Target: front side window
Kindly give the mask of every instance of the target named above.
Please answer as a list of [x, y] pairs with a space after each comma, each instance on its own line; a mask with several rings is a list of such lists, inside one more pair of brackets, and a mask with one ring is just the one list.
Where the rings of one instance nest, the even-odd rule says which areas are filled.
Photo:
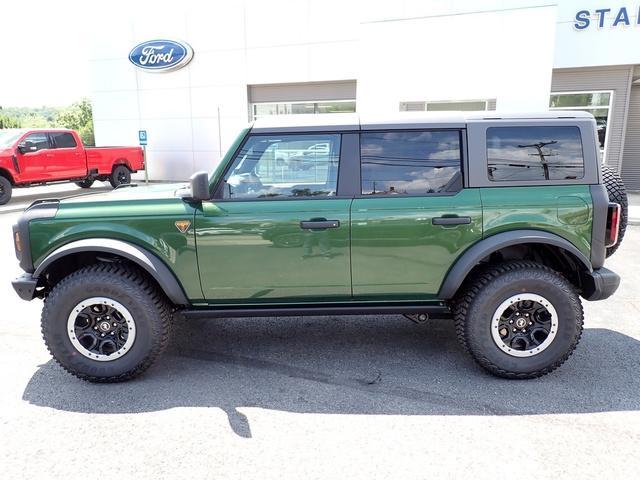
[[77, 144], [72, 134], [68, 133], [63, 133], [60, 132], [56, 133], [51, 133], [51, 136], [55, 145], [55, 148], [76, 148]]
[[578, 127], [542, 126], [530, 127], [491, 127], [487, 129], [487, 145], [488, 175], [490, 180], [496, 181], [567, 180], [584, 178], [584, 164], [580, 132]]
[[29, 150], [34, 151], [50, 148], [49, 141], [48, 137], [46, 133], [33, 133], [26, 136], [21, 143], [29, 149], [34, 146], [36, 150]]
[[425, 195], [437, 193], [456, 191], [461, 183], [461, 148], [459, 131], [413, 131], [409, 132], [370, 132], [361, 134], [361, 157], [362, 195]]
[[223, 198], [230, 199], [269, 199], [291, 197], [323, 197], [336, 195], [340, 144], [340, 134], [313, 134], [309, 135], [255, 135], [250, 137], [236, 156], [230, 169], [225, 176]]

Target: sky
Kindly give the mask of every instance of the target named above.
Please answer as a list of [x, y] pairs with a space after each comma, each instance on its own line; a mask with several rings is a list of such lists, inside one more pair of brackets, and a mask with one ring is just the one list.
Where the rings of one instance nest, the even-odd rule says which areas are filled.
[[54, 2], [35, 0], [10, 1], [2, 2], [0, 9], [3, 21], [0, 30], [0, 43], [3, 47], [2, 53], [3, 61], [0, 67], [0, 106], [64, 106], [90, 94], [89, 69], [89, 53], [90, 21], [96, 21], [90, 5], [99, 3], [87, 1], [82, 8], [81, 3], [74, 0], [62, 0]]

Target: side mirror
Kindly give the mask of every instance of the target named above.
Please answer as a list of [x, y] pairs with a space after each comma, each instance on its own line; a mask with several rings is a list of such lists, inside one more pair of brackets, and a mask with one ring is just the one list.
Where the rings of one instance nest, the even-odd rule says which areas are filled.
[[209, 176], [208, 172], [204, 171], [194, 173], [190, 178], [191, 190], [191, 197], [195, 200], [210, 200], [209, 185]]
[[33, 142], [27, 141], [26, 142], [19, 144], [17, 148], [19, 152], [23, 154], [26, 153], [33, 152], [37, 151], [37, 147]]

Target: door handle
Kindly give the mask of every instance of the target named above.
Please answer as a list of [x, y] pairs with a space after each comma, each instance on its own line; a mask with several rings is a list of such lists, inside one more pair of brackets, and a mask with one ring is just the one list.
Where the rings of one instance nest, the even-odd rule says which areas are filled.
[[432, 224], [435, 225], [449, 226], [453, 225], [457, 225], [470, 224], [471, 222], [471, 217], [467, 216], [460, 216], [454, 215], [456, 216], [446, 216], [436, 217], [432, 218]]
[[46, 154], [47, 159], [48, 158], [51, 158], [55, 156], [52, 154]]
[[332, 228], [339, 228], [340, 224], [339, 220], [335, 220], [317, 219], [319, 220], [300, 221], [300, 229], [318, 230], [322, 230]]

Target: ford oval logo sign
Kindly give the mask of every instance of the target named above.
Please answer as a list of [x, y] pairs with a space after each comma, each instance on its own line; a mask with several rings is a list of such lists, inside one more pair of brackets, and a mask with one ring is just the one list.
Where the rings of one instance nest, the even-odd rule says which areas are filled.
[[144, 70], [157, 72], [168, 71], [178, 69], [186, 65], [193, 58], [193, 50], [186, 42], [182, 42], [170, 40], [158, 39], [160, 40], [152, 40], [141, 43], [133, 48], [129, 55], [129, 60], [136, 66]]

